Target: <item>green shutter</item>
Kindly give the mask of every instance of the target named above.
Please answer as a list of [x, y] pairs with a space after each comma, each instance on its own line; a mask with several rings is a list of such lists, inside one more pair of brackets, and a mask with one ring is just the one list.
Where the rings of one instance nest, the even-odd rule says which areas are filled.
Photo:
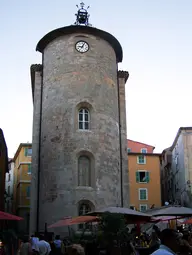
[[146, 182], [149, 183], [150, 179], [150, 173], [148, 172], [146, 172]]
[[25, 156], [28, 156], [28, 148], [25, 148]]
[[28, 164], [28, 173], [31, 173], [31, 164]]
[[29, 199], [30, 195], [30, 186], [28, 186], [26, 192], [28, 194], [26, 194]]
[[140, 182], [139, 173], [139, 171], [137, 171], [136, 174], [136, 182]]

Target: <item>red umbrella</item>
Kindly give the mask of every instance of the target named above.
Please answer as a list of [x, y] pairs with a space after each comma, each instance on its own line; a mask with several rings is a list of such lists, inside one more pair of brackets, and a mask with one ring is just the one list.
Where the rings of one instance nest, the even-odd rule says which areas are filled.
[[63, 218], [62, 220], [60, 220], [57, 222], [53, 224], [48, 226], [48, 228], [53, 228], [57, 227], [66, 226], [70, 225], [71, 219], [71, 217], [67, 217]]
[[0, 220], [14, 220], [19, 221], [24, 219], [20, 217], [18, 217], [18, 216], [7, 213], [0, 211]]
[[58, 221], [58, 222], [55, 223], [47, 227], [49, 228], [53, 228], [57, 227], [68, 226], [78, 224], [86, 223], [91, 222], [98, 221], [98, 217], [94, 216], [80, 216], [73, 218], [74, 219], [68, 217]]

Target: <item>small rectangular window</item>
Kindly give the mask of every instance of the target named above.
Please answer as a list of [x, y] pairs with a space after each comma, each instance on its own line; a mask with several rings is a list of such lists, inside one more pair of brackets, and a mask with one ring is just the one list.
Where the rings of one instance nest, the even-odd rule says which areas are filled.
[[127, 148], [127, 151], [128, 153], [132, 151], [131, 150], [130, 148]]
[[148, 200], [148, 190], [145, 188], [140, 188], [139, 191], [139, 200]]
[[143, 154], [147, 153], [147, 148], [142, 148], [141, 151], [141, 153], [145, 153]]
[[26, 197], [29, 198], [30, 198], [30, 187], [29, 185], [26, 189]]
[[147, 210], [148, 206], [147, 204], [140, 204], [140, 210], [141, 212], [145, 212]]
[[31, 164], [28, 164], [28, 174], [31, 174]]
[[11, 175], [9, 173], [8, 177], [8, 181], [11, 181]]
[[25, 156], [30, 157], [32, 156], [32, 148], [25, 148]]
[[140, 164], [146, 164], [146, 157], [143, 155], [139, 155], [137, 158], [137, 163]]
[[149, 172], [144, 170], [140, 170], [136, 172], [136, 182], [141, 183], [149, 183], [150, 178], [149, 173]]

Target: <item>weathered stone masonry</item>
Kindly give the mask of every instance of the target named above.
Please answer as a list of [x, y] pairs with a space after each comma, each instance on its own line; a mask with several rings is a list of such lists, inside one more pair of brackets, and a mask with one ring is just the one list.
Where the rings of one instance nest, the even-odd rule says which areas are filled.
[[[89, 202], [92, 210], [99, 207], [121, 205], [121, 171], [120, 166], [122, 166], [123, 192], [123, 205], [127, 207], [129, 202], [128, 189], [128, 176], [126, 134], [125, 91], [125, 83], [128, 77], [128, 73], [123, 71], [117, 72], [117, 62], [121, 61], [121, 47], [117, 40], [106, 32], [93, 28], [86, 28], [72, 26], [61, 29], [57, 36], [54, 31], [44, 37], [39, 43], [37, 49], [43, 53], [42, 65], [33, 65], [31, 69], [34, 106], [33, 127], [33, 152], [31, 198], [31, 213], [30, 232], [36, 231], [37, 210], [37, 193], [38, 181], [40, 189], [39, 200], [39, 230], [44, 230], [44, 223], [50, 224], [66, 216], [73, 216], [78, 215], [78, 208], [81, 201]], [[87, 155], [91, 161], [91, 187], [78, 186], [78, 158], [82, 155]], [[82, 107], [88, 108], [90, 115], [90, 130], [78, 130], [78, 110]], [[82, 54], [76, 51], [75, 43], [81, 40], [88, 42], [90, 48], [88, 52]], [[120, 158], [118, 92], [120, 97], [121, 135], [122, 158]], [[110, 42], [110, 36], [115, 41]], [[40, 168], [40, 175], [38, 180], [38, 172]]]

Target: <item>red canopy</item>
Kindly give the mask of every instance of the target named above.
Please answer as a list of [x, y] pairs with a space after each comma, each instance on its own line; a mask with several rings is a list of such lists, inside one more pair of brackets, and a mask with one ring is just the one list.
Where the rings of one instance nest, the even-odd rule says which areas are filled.
[[17, 216], [7, 213], [0, 211], [0, 220], [14, 220], [19, 221], [24, 219], [22, 218]]
[[59, 221], [49, 226], [48, 227], [48, 228], [52, 228], [66, 226], [72, 225], [85, 223], [90, 222], [94, 222], [99, 220], [99, 218], [95, 216], [77, 216], [79, 217], [71, 218], [64, 218], [63, 220], [59, 220]]

